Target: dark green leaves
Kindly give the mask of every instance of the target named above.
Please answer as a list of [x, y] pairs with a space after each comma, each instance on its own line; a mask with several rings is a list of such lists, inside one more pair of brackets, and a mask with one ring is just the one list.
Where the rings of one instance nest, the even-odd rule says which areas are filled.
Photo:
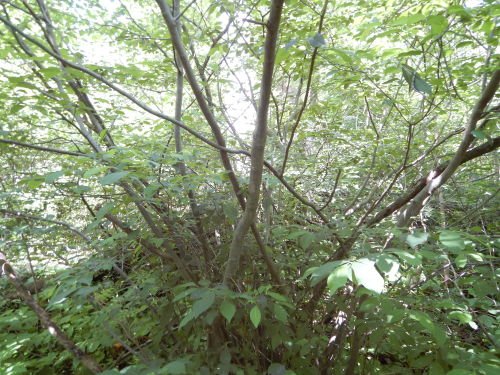
[[191, 321], [199, 316], [206, 311], [212, 306], [215, 301], [215, 292], [212, 290], [206, 290], [201, 296], [201, 298], [194, 303], [191, 310], [186, 315], [179, 324], [179, 328], [183, 327]]
[[236, 307], [232, 302], [225, 300], [224, 300], [220, 306], [219, 310], [224, 317], [225, 319], [226, 317], [227, 322], [230, 323], [236, 311]]

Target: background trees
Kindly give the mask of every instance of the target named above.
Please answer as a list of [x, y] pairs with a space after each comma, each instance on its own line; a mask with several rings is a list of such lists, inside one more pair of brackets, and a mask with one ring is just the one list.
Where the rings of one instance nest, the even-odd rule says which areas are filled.
[[[499, 7], [492, 2], [405, 2], [294, 1], [253, 2], [39, 1], [2, 1], [0, 38], [2, 119], [1, 126], [1, 234], [4, 271], [22, 297], [20, 301], [6, 283], [2, 303], [2, 370], [8, 373], [70, 373], [101, 372], [190, 374], [221, 373], [428, 373], [433, 374], [492, 373], [498, 365], [494, 350], [497, 341], [495, 260], [498, 196], [498, 67], [496, 18]], [[38, 319], [55, 337], [55, 341], [36, 323]]]

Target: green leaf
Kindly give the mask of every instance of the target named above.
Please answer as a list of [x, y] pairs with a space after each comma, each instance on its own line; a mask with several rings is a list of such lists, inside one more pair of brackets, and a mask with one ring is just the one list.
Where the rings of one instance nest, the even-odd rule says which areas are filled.
[[46, 68], [40, 69], [40, 72], [45, 78], [50, 79], [61, 74], [61, 69], [59, 68], [53, 67], [50, 67]]
[[43, 176], [34, 176], [30, 178], [25, 180], [22, 180], [22, 182], [26, 184], [28, 188], [32, 189], [36, 189], [39, 187], [44, 183], [45, 179]]
[[221, 313], [226, 319], [228, 323], [230, 323], [236, 311], [236, 307], [232, 302], [225, 300], [221, 303], [221, 304], [219, 309]]
[[228, 203], [223, 205], [223, 209], [224, 213], [226, 216], [228, 218], [233, 222], [237, 219], [238, 215], [238, 210], [233, 203]]
[[414, 24], [420, 21], [426, 17], [421, 13], [417, 13], [415, 14], [404, 16], [402, 16], [390, 23], [393, 25], [407, 25]]
[[280, 294], [275, 292], [270, 291], [266, 293], [268, 295], [277, 301], [282, 302], [288, 302], [288, 299], [284, 296]]
[[177, 375], [187, 374], [186, 373], [186, 371], [185, 362], [181, 360], [176, 360], [174, 361], [169, 363], [165, 366], [162, 368], [167, 371], [168, 374]]
[[413, 248], [415, 248], [420, 245], [426, 242], [429, 236], [429, 233], [421, 232], [416, 232], [412, 234], [408, 234], [407, 238], [406, 239], [407, 243]]
[[351, 264], [345, 263], [338, 267], [332, 271], [327, 280], [327, 284], [331, 295], [332, 295], [341, 287], [345, 286], [349, 277], [351, 273]]
[[432, 87], [417, 74], [415, 75], [414, 86], [415, 90], [421, 93], [424, 93], [429, 95], [432, 94]]
[[425, 81], [415, 72], [413, 68], [412, 68], [406, 64], [402, 64], [402, 71], [403, 77], [409, 85], [410, 92], [412, 89], [421, 93], [432, 94], [432, 87]]
[[315, 239], [315, 234], [310, 232], [305, 232], [299, 239], [299, 243], [300, 247], [304, 250], [307, 250], [311, 244], [312, 244]]
[[432, 15], [427, 18], [427, 22], [431, 27], [431, 33], [432, 35], [436, 35], [441, 33], [446, 30], [448, 26], [448, 22], [447, 18], [442, 15]]
[[193, 304], [192, 308], [181, 321], [178, 328], [182, 328], [192, 320], [196, 318], [209, 309], [213, 304], [215, 300], [215, 292], [211, 290], [206, 290], [202, 295], [200, 299]]
[[197, 301], [193, 304], [192, 311], [194, 315], [195, 319], [197, 317], [210, 308], [213, 304], [215, 300], [215, 292], [212, 290], [207, 290], [198, 301]]
[[56, 181], [57, 179], [65, 174], [65, 170], [60, 170], [62, 171], [53, 172], [46, 175], [45, 176], [45, 182], [50, 183], [52, 183]]
[[486, 139], [488, 139], [488, 137], [483, 131], [479, 130], [475, 130], [471, 131], [471, 133], [475, 138], [483, 140]]
[[101, 172], [102, 171], [104, 171], [108, 169], [108, 167], [104, 167], [100, 166], [102, 167], [95, 167], [88, 170], [83, 174], [83, 178], [88, 178], [91, 176]]
[[358, 283], [363, 285], [367, 289], [376, 293], [379, 294], [383, 291], [384, 287], [384, 280], [376, 268], [374, 261], [366, 258], [362, 258], [352, 263], [352, 270], [356, 279]]
[[326, 45], [326, 42], [322, 34], [318, 33], [317, 33], [311, 38], [307, 38], [308, 41], [311, 46], [315, 48], [319, 48]]
[[465, 243], [460, 234], [456, 232], [450, 231], [442, 231], [439, 237], [440, 242], [447, 248], [451, 251], [454, 252], [459, 252], [465, 249]]
[[274, 307], [274, 312], [276, 319], [284, 323], [286, 323], [288, 320], [288, 314], [284, 308], [280, 305], [279, 304], [275, 304]]
[[448, 314], [448, 318], [457, 320], [462, 324], [467, 324], [471, 322], [472, 320], [472, 316], [470, 313], [462, 311], [453, 311]]
[[387, 254], [383, 253], [378, 256], [376, 262], [377, 267], [379, 268], [381, 272], [388, 273], [392, 271], [394, 267], [398, 267], [399, 266], [399, 262], [397, 258], [390, 254]]
[[311, 285], [313, 286], [325, 278], [337, 267], [343, 263], [340, 261], [335, 261], [333, 262], [329, 262], [319, 267], [313, 269], [309, 271], [311, 276]]
[[101, 178], [101, 184], [103, 185], [107, 185], [116, 183], [129, 174], [131, 172], [125, 171], [120, 171], [122, 172], [117, 172], [109, 174]]
[[250, 314], [249, 312], [250, 319], [255, 328], [256, 328], [259, 326], [261, 319], [261, 312], [258, 306], [255, 305], [250, 311]]
[[415, 255], [403, 250], [391, 248], [390, 248], [385, 251], [393, 253], [406, 262], [411, 265], [418, 266], [422, 264], [422, 261], [420, 256]]
[[419, 322], [434, 338], [437, 344], [441, 346], [443, 345], [447, 337], [445, 331], [434, 324], [433, 320], [429, 316], [429, 315], [423, 312], [419, 311], [412, 311], [409, 315], [410, 318], [415, 320]]
[[463, 254], [459, 254], [455, 259], [455, 263], [457, 267], [462, 268], [466, 266], [467, 262], [467, 255], [462, 253]]

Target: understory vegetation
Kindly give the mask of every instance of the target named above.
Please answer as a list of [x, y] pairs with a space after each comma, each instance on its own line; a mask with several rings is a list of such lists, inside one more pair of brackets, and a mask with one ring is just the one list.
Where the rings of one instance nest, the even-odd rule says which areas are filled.
[[498, 21], [500, 5], [493, 0], [370, 0], [217, 0], [0, 0], [0, 375], [100, 374], [267, 374], [271, 375], [360, 374], [497, 375], [499, 371], [498, 271], [500, 166]]

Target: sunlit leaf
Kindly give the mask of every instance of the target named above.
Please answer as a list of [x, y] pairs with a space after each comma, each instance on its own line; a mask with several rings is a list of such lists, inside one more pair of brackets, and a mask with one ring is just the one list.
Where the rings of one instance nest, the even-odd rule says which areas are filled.
[[429, 233], [421, 232], [414, 232], [416, 233], [408, 234], [408, 235], [406, 239], [407, 243], [413, 248], [415, 248], [420, 245], [426, 242], [429, 236]]
[[345, 263], [334, 269], [328, 277], [327, 281], [327, 285], [329, 289], [330, 294], [332, 295], [341, 287], [345, 286], [350, 275], [351, 271], [351, 264]]
[[375, 266], [375, 262], [366, 258], [362, 258], [352, 263], [352, 271], [358, 283], [362, 285], [367, 289], [374, 292], [379, 294], [383, 291], [384, 287], [384, 280], [378, 271]]
[[465, 247], [465, 243], [463, 239], [459, 233], [458, 232], [448, 231], [442, 231], [439, 237], [439, 239], [443, 246], [444, 246], [451, 251], [456, 252], [462, 251]]

